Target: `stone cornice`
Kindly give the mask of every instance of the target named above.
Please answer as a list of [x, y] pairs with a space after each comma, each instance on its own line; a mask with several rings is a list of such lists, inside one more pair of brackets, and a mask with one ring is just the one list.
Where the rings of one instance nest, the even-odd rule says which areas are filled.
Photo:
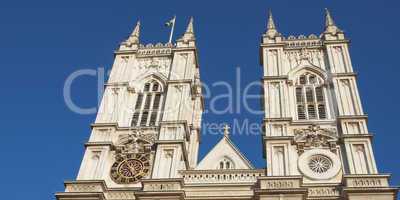
[[342, 139], [357, 138], [372, 138], [373, 136], [373, 134], [369, 133], [367, 134], [343, 134], [340, 136]]
[[178, 80], [169, 80], [168, 79], [167, 84], [190, 84], [190, 85], [194, 82], [190, 79], [182, 79]]
[[335, 44], [342, 44], [344, 43], [349, 44], [351, 41], [347, 39], [343, 39], [345, 40], [324, 40], [322, 41], [324, 46], [326, 45]]
[[264, 118], [263, 121], [264, 123], [271, 122], [291, 122], [292, 120], [292, 118], [290, 117], [286, 118], [282, 117], [284, 118]]
[[348, 72], [346, 73], [333, 73], [329, 74], [333, 76], [331, 77], [339, 77], [337, 78], [346, 77], [357, 77], [358, 74], [354, 72]]
[[111, 148], [113, 147], [113, 143], [109, 142], [87, 142], [86, 144], [85, 142], [85, 147], [94, 146], [107, 146]]
[[278, 122], [276, 123], [283, 122], [287, 122], [291, 125], [310, 125], [314, 124], [327, 125], [336, 125], [336, 120], [332, 119], [322, 120], [293, 120], [293, 118], [289, 117], [283, 117], [281, 118], [264, 118], [263, 121], [264, 124], [269, 123], [273, 123]]
[[66, 200], [77, 199], [94, 200], [104, 200], [106, 199], [103, 192], [88, 192], [76, 193], [64, 192], [60, 192], [55, 194], [57, 200]]
[[296, 120], [291, 122], [291, 125], [310, 125], [314, 124], [323, 125], [336, 125], [336, 120], [332, 119], [329, 119], [325, 120]]
[[295, 136], [263, 136], [263, 140], [265, 141], [280, 140], [287, 140], [285, 141], [289, 140], [292, 141], [294, 137]]
[[344, 120], [358, 119], [362, 119], [368, 121], [368, 115], [340, 115], [342, 116], [337, 116], [337, 118], [339, 121]]
[[138, 50], [116, 50], [115, 52], [114, 50], [114, 55], [121, 55], [132, 54], [136, 54]]
[[[394, 200], [397, 199], [398, 192], [400, 188], [398, 187], [377, 187], [359, 188], [350, 187], [347, 187], [343, 188], [343, 195], [347, 196], [351, 196], [351, 194], [360, 194], [365, 195], [380, 194], [378, 195], [386, 194], [392, 196]], [[388, 197], [388, 199], [393, 199], [390, 197]]]
[[263, 76], [262, 80], [266, 81], [271, 80], [288, 80], [288, 76], [284, 75], [282, 76]]
[[265, 169], [227, 169], [222, 171], [218, 169], [214, 169], [216, 170], [180, 170], [181, 173], [190, 174], [207, 173], [224, 173], [241, 172], [257, 172], [255, 173], [265, 172]]
[[281, 43], [261, 43], [260, 45], [261, 49], [267, 47], [284, 47], [286, 44], [283, 42], [279, 42]]
[[92, 130], [94, 128], [116, 128], [114, 129], [118, 131], [135, 130], [149, 130], [154, 129], [152, 130], [157, 130], [160, 128], [157, 126], [150, 127], [146, 126], [130, 127], [121, 127], [117, 124], [119, 123], [92, 123], [91, 126]]

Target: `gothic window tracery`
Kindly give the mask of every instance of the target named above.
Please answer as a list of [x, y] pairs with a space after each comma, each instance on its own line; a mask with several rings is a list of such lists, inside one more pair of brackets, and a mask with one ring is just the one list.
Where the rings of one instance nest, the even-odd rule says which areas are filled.
[[134, 109], [134, 111], [132, 119], [131, 126], [156, 126], [161, 118], [162, 112], [161, 110], [163, 101], [163, 95], [162, 86], [157, 80], [152, 80], [144, 84], [143, 92], [139, 93], [137, 99]]
[[297, 78], [295, 89], [296, 104], [297, 114], [297, 120], [310, 120], [325, 119], [327, 118], [326, 111], [326, 103], [325, 99], [324, 92], [323, 80], [317, 76], [313, 74], [309, 73], [304, 73]]

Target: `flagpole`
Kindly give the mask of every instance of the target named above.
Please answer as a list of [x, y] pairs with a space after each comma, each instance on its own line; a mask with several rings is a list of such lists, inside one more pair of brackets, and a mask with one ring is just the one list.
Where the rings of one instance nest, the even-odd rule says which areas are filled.
[[174, 30], [175, 24], [176, 16], [174, 16], [171, 30], [170, 32], [169, 41], [168, 43], [171, 43], [172, 42], [172, 38]]

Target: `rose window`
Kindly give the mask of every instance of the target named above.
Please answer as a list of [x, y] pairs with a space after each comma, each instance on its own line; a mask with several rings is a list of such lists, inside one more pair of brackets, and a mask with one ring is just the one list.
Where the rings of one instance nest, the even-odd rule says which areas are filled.
[[309, 168], [314, 172], [320, 174], [327, 172], [332, 166], [333, 165], [331, 160], [327, 157], [323, 155], [313, 155], [315, 156], [311, 156], [308, 163]]

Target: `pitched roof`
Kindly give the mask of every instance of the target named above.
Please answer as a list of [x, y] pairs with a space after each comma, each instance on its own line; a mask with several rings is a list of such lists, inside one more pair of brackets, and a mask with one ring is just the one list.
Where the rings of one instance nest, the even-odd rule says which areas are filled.
[[223, 160], [224, 158], [227, 159], [231, 160], [235, 169], [254, 169], [253, 165], [250, 162], [239, 150], [230, 139], [228, 135], [224, 135], [222, 138], [212, 149], [201, 161], [197, 166], [195, 169], [198, 170], [213, 170], [218, 169], [219, 165], [219, 161]]

